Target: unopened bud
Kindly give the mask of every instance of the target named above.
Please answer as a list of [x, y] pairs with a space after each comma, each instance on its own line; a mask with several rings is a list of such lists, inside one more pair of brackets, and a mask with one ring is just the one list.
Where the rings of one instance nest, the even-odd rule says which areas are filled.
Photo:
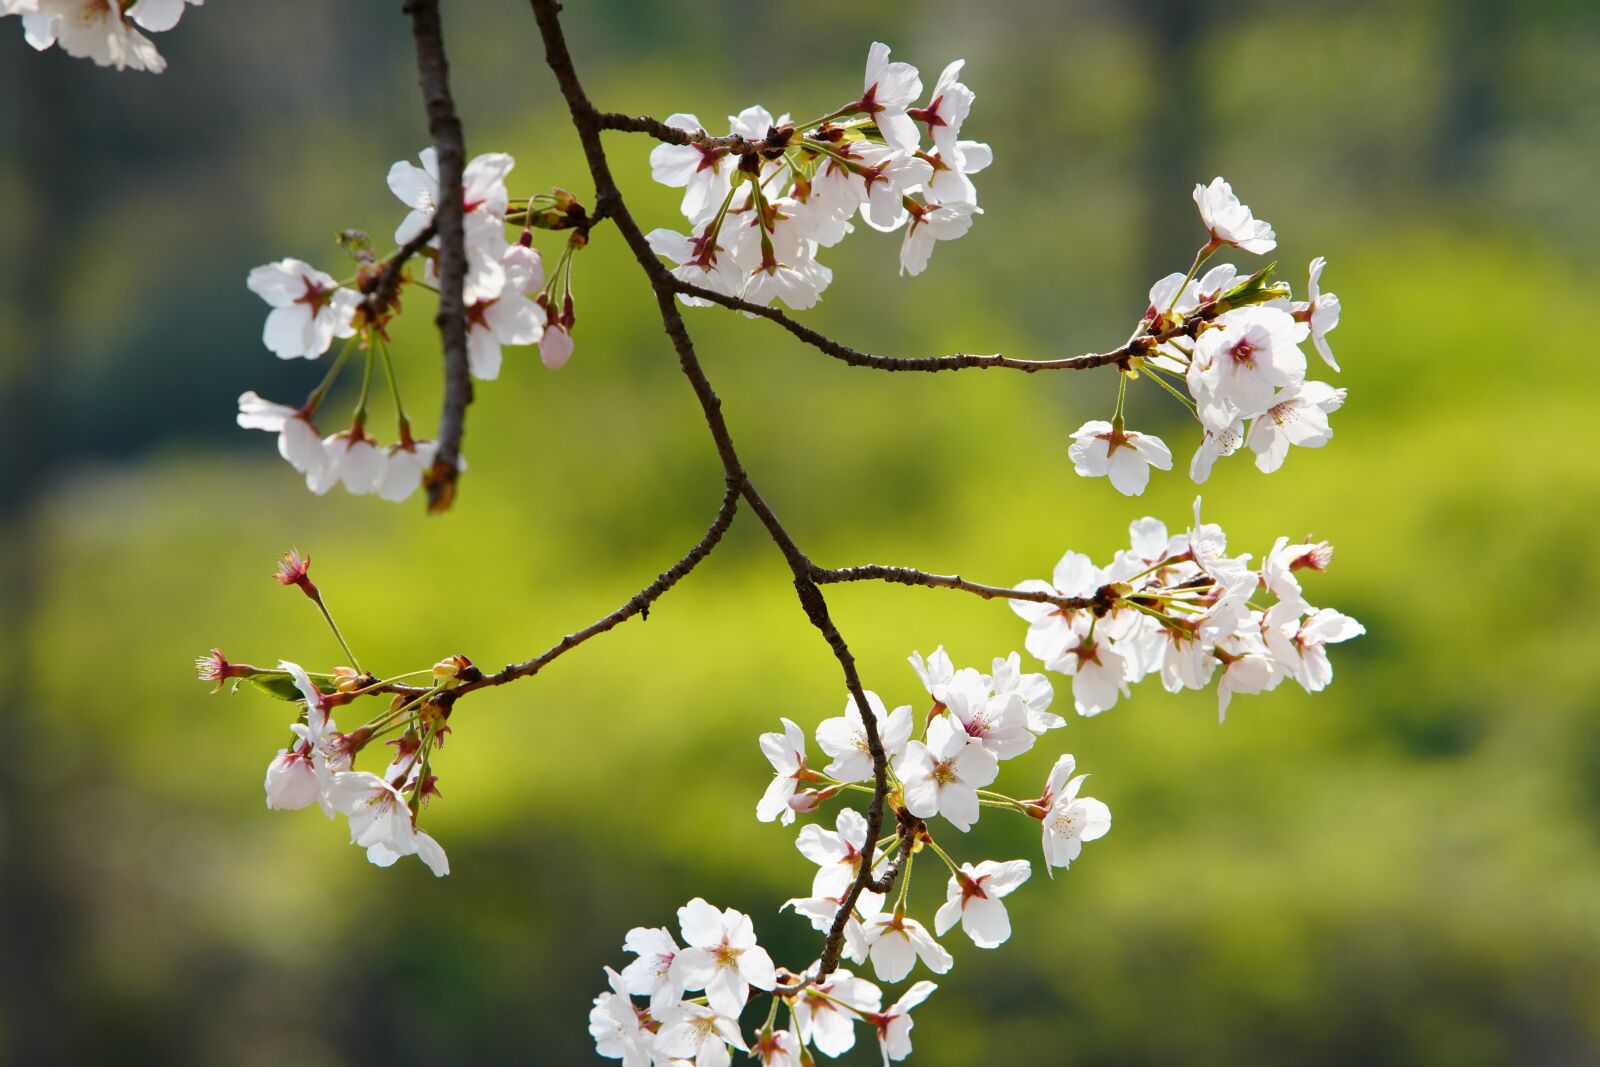
[[342, 666], [334, 668], [333, 679], [335, 688], [342, 693], [352, 693], [362, 688], [364, 679], [363, 674], [349, 667]]

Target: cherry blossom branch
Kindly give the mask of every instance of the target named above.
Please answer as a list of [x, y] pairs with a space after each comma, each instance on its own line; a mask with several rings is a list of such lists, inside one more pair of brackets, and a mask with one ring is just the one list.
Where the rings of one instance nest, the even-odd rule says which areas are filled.
[[812, 578], [820, 584], [830, 584], [867, 581], [880, 581], [905, 585], [960, 590], [988, 599], [1003, 599], [1050, 604], [1065, 610], [1091, 609], [1101, 613], [1109, 610], [1115, 599], [1107, 586], [1088, 597], [1069, 597], [1038, 590], [1023, 590], [977, 583], [955, 576], [941, 575], [906, 567], [874, 564], [837, 568], [813, 568]]
[[449, 73], [437, 0], [407, 0], [404, 10], [411, 20], [420, 82], [429, 122], [429, 130], [438, 158], [439, 201], [434, 217], [440, 242], [438, 326], [443, 347], [445, 384], [434, 460], [425, 478], [430, 512], [448, 509], [454, 498], [466, 410], [473, 396], [468, 358], [464, 287], [467, 264], [464, 227], [463, 176], [466, 164], [464, 135], [449, 86]]
[[657, 298], [664, 330], [678, 355], [681, 367], [700, 403], [730, 487], [737, 484], [790, 567], [797, 595], [809, 620], [824, 637], [839, 664], [861, 720], [873, 766], [874, 789], [867, 816], [868, 831], [858, 874], [842, 898], [817, 966], [817, 977], [825, 976], [838, 966], [848, 921], [860, 895], [874, 881], [872, 871], [875, 843], [881, 834], [889, 788], [887, 756], [850, 649], [829, 614], [825, 598], [812, 575], [814, 566], [745, 473], [721, 411], [721, 404], [700, 363], [676, 301], [676, 281], [657, 257], [628, 209], [613, 176], [601, 142], [602, 116], [591, 103], [576, 73], [559, 20], [559, 0], [530, 0], [545, 46], [546, 60], [565, 98], [595, 184], [597, 208], [613, 221], [646, 275]]
[[710, 150], [723, 150], [736, 154], [749, 154], [782, 147], [768, 139], [752, 139], [734, 135], [715, 137], [702, 130], [691, 132], [671, 126], [649, 116], [634, 116], [613, 112], [597, 113], [596, 119], [599, 129], [644, 134], [666, 143], [684, 146], [693, 146]]
[[1159, 344], [1180, 337], [1191, 337], [1212, 309], [1206, 305], [1192, 313], [1177, 325], [1153, 335], [1138, 336], [1111, 351], [1047, 360], [1027, 360], [996, 354], [958, 354], [930, 357], [893, 357], [863, 352], [843, 344], [800, 322], [776, 307], [758, 304], [689, 283], [673, 277], [670, 284], [680, 294], [710, 301], [725, 307], [777, 323], [797, 338], [827, 355], [851, 365], [887, 371], [936, 372], [966, 369], [1005, 368], [1031, 373], [1048, 370], [1084, 370], [1110, 365], [1126, 367], [1132, 358], [1147, 354]]

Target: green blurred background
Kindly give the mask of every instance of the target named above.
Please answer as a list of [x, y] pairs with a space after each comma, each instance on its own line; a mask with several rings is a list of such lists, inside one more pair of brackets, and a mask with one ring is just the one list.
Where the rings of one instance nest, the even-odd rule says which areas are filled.
[[[258, 344], [263, 307], [242, 285], [249, 266], [293, 254], [342, 274], [331, 234], [350, 225], [385, 236], [400, 216], [383, 174], [426, 142], [400, 5], [281, 0], [197, 8], [159, 42], [172, 64], [162, 78], [113, 74], [25, 48], [13, 19], [0, 22], [0, 523], [7, 688], [0, 795], [0, 1060], [18, 1064], [589, 1064], [586, 1010], [629, 925], [663, 925], [691, 894], [750, 911], [781, 962], [809, 960], [816, 938], [776, 905], [811, 878], [791, 833], [750, 817], [768, 775], [754, 738], [785, 714], [810, 727], [843, 705], [837, 668], [797, 607], [779, 556], [743, 515], [718, 553], [653, 611], [526, 682], [463, 703], [428, 820], [456, 870], [437, 882], [415, 860], [378, 871], [317, 814], [264, 811], [261, 772], [286, 735], [285, 706], [253, 695], [208, 696], [187, 665], [214, 643], [242, 661], [339, 662], [309, 606], [267, 579], [276, 553], [299, 545], [367, 665], [398, 672], [461, 650], [488, 667], [523, 658], [618, 604], [697, 538], [716, 507], [721, 471], [639, 276], [608, 229], [579, 260], [577, 356], [557, 375], [517, 352], [471, 410], [463, 496], [449, 515], [303, 489], [266, 438], [231, 426], [239, 391], [298, 398], [319, 369], [277, 362]], [[1593, 616], [1600, 475], [1586, 441], [1600, 395], [1580, 330], [1596, 306], [1594, 163], [1600, 156], [1600, 10], [1591, 0], [1241, 4], [1035, 0], [889, 5], [590, 1], [568, 12], [572, 50], [601, 107], [718, 120], [752, 102], [810, 116], [854, 93], [868, 42], [885, 38], [931, 80], [961, 54], [979, 98], [968, 129], [997, 150], [979, 185], [986, 214], [919, 279], [893, 278], [898, 240], [864, 232], [824, 256], [837, 278], [809, 322], [876, 352], [1064, 355], [1119, 342], [1158, 275], [1183, 267], [1201, 237], [1188, 190], [1220, 172], [1277, 231], [1287, 278], [1322, 253], [1347, 318], [1332, 338], [1350, 395], [1331, 448], [1298, 452], [1271, 478], [1236, 458], [1206, 486], [1205, 509], [1244, 551], [1315, 531], [1339, 551], [1310, 594], [1363, 620], [1369, 636], [1337, 650], [1333, 689], [1242, 698], [1219, 728], [1212, 693], [1167, 697], [1152, 680], [1103, 718], [1077, 720], [1006, 770], [1022, 793], [1067, 749], [1115, 812], [1115, 830], [1053, 884], [1039, 877], [1010, 899], [1019, 937], [992, 954], [950, 936], [959, 964], [917, 1018], [920, 1064], [1579, 1064], [1600, 1062], [1600, 629]], [[703, 310], [690, 319], [750, 469], [795, 533], [822, 563], [903, 562], [1002, 583], [1045, 574], [1068, 546], [1106, 559], [1144, 513], [1183, 526], [1195, 488], [1175, 473], [1132, 502], [1071, 473], [1066, 434], [1112, 404], [1108, 375], [876, 375], [827, 360], [769, 325]], [[589, 187], [525, 6], [514, 0], [446, 4], [456, 84], [473, 151], [512, 150], [515, 191]], [[897, 704], [921, 693], [903, 657], [942, 643], [968, 665], [1021, 648], [1023, 627], [1004, 606], [922, 589], [849, 587], [830, 596], [869, 685]], [[647, 141], [612, 136], [611, 156], [644, 225], [676, 225], [676, 194], [648, 184]], [[425, 309], [396, 336], [410, 403], [432, 429], [438, 354]], [[989, 817], [959, 847], [962, 858], [1038, 856], [1035, 824]], [[1139, 388], [1129, 418], [1186, 457], [1196, 438], [1169, 397]], [[924, 872], [913, 895], [931, 911], [943, 881]]]

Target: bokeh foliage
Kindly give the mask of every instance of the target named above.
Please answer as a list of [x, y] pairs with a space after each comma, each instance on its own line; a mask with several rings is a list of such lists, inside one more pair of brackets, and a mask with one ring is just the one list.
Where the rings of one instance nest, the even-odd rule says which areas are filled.
[[[695, 540], [716, 507], [721, 472], [640, 279], [606, 230], [580, 259], [578, 353], [559, 375], [515, 355], [471, 411], [462, 499], [443, 519], [368, 499], [308, 497], [263, 437], [231, 429], [232, 398], [245, 387], [287, 400], [314, 383], [315, 369], [278, 365], [256, 342], [262, 310], [240, 283], [248, 266], [290, 253], [336, 267], [335, 228], [393, 226], [383, 170], [423, 142], [403, 28], [392, 5], [285, 3], [196, 9], [163, 43], [173, 63], [162, 79], [119, 78], [1, 41], [0, 385], [6, 406], [4, 626], [12, 686], [0, 796], [0, 1056], [21, 1063], [588, 1063], [584, 1012], [628, 925], [664, 923], [690, 894], [748, 910], [782, 962], [810, 958], [815, 938], [776, 906], [810, 879], [790, 834], [747, 817], [767, 777], [753, 737], [786, 714], [809, 726], [843, 705], [836, 667], [797, 607], [780, 558], [744, 515], [713, 558], [653, 610], [531, 680], [463, 703], [429, 819], [456, 871], [436, 882], [416, 862], [379, 872], [317, 816], [265, 813], [259, 775], [285, 736], [284, 707], [250, 694], [207, 697], [185, 665], [214, 643], [238, 659], [332, 665], [338, 652], [301, 599], [266, 580], [274, 554], [298, 544], [369, 666], [407, 670], [460, 650], [488, 667], [528, 655], [618, 604]], [[1039, 877], [1010, 899], [1020, 937], [993, 954], [954, 940], [959, 965], [917, 1018], [919, 1064], [1571, 1064], [1600, 1058], [1600, 698], [1593, 613], [1600, 476], [1585, 442], [1600, 395], [1579, 331], [1593, 298], [1600, 27], [1591, 4], [1444, 3], [923, 5], [909, 29], [903, 11], [821, 2], [822, 22], [773, 5], [569, 4], [574, 51], [604, 107], [715, 118], [756, 101], [810, 115], [852, 91], [867, 41], [882, 35], [931, 78], [958, 53], [979, 96], [971, 128], [997, 148], [980, 190], [987, 214], [920, 279], [893, 280], [894, 242], [864, 232], [828, 257], [837, 279], [811, 321], [862, 348], [906, 354], [969, 350], [1055, 356], [1118, 342], [1154, 276], [1183, 266], [1198, 238], [1187, 189], [1220, 171], [1277, 230], [1291, 280], [1320, 252], [1347, 316], [1333, 337], [1351, 394], [1332, 445], [1264, 478], [1242, 458], [1220, 464], [1203, 504], [1243, 550], [1313, 531], [1339, 549], [1310, 596], [1363, 619], [1369, 636], [1336, 650], [1334, 688], [1240, 699], [1221, 728], [1209, 694], [1168, 697], [1149, 683], [1108, 715], [1075, 722], [1006, 772], [1029, 787], [1065, 747], [1115, 812], [1115, 830], [1053, 884]], [[1044, 574], [1068, 546], [1108, 558], [1140, 514], [1185, 523], [1194, 487], [1170, 475], [1133, 503], [1071, 474], [1065, 434], [1111, 405], [1106, 375], [878, 375], [832, 363], [769, 326], [706, 310], [689, 318], [752, 472], [801, 541], [824, 563], [903, 562], [1002, 583]], [[525, 8], [513, 0], [477, 0], [452, 10], [449, 31], [471, 148], [514, 151], [516, 189], [587, 185]], [[893, 705], [921, 692], [903, 657], [943, 642], [966, 664], [1021, 648], [1022, 626], [1004, 606], [922, 589], [851, 587], [830, 594], [867, 679]], [[439, 372], [426, 313], [396, 335], [410, 404], [431, 425]], [[612, 156], [645, 225], [674, 225], [675, 196], [648, 186], [647, 143], [613, 137]], [[1038, 855], [1033, 824], [990, 816], [959, 847], [966, 858]], [[1129, 419], [1187, 452], [1195, 433], [1154, 387], [1134, 392]], [[913, 892], [931, 908], [943, 885], [924, 867]]]

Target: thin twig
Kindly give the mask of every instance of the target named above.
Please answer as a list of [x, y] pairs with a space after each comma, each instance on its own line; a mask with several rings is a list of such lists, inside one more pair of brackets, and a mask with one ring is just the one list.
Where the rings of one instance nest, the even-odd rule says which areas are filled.
[[439, 195], [434, 217], [440, 241], [438, 323], [444, 358], [444, 392], [434, 461], [425, 478], [430, 512], [448, 509], [454, 500], [466, 410], [473, 393], [468, 361], [464, 290], [466, 263], [464, 227], [463, 176], [466, 163], [464, 135], [449, 87], [449, 73], [437, 0], [406, 0], [404, 11], [411, 18], [419, 78], [429, 122], [429, 133], [437, 154]]
[[758, 304], [673, 278], [670, 285], [681, 294], [705, 300], [776, 323], [796, 337], [827, 355], [851, 365], [895, 372], [937, 372], [967, 369], [1010, 369], [1029, 373], [1052, 370], [1083, 370], [1112, 365], [1127, 368], [1132, 357], [1147, 355], [1159, 344], [1180, 336], [1192, 336], [1205, 316], [1199, 310], [1177, 325], [1154, 335], [1139, 336], [1110, 351], [1055, 359], [1028, 360], [994, 354], [958, 354], [929, 357], [893, 357], [864, 352], [843, 344], [800, 322], [778, 308]]
[[1100, 608], [1110, 600], [1109, 586], [1089, 597], [1070, 597], [1046, 591], [1017, 589], [972, 582], [957, 576], [941, 575], [905, 567], [873, 564], [839, 568], [813, 568], [813, 579], [820, 584], [831, 584], [867, 581], [880, 581], [905, 585], [958, 590], [974, 594], [985, 599], [1004, 599], [1049, 604], [1067, 611]]
[[770, 150], [774, 147], [765, 138], [747, 138], [736, 135], [714, 137], [703, 131], [687, 131], [674, 127], [648, 116], [632, 116], [620, 113], [597, 113], [596, 121], [600, 129], [645, 134], [662, 142], [682, 146], [693, 146], [713, 151], [722, 150], [732, 154], [751, 154]]

